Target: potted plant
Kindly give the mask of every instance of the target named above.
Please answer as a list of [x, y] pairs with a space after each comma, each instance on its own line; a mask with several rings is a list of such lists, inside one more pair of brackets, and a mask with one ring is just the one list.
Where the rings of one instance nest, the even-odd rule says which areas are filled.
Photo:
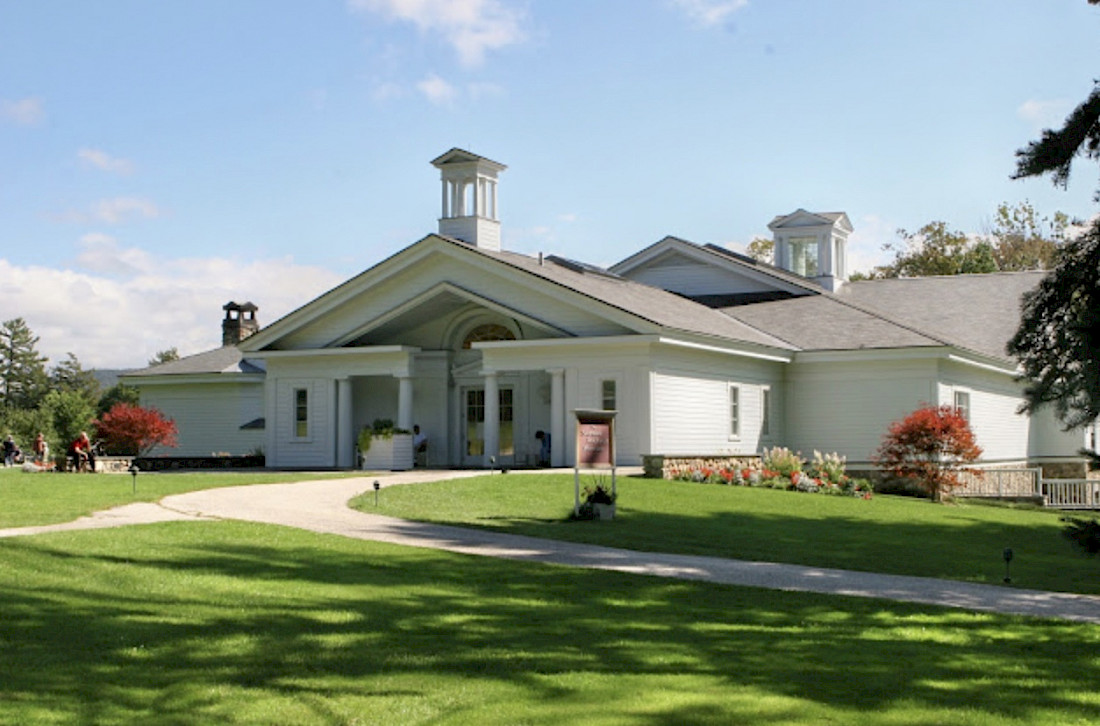
[[613, 519], [616, 512], [616, 502], [617, 495], [606, 481], [602, 478], [597, 478], [592, 485], [585, 486], [583, 491], [584, 499], [579, 509], [578, 518], [583, 519]]
[[377, 470], [400, 471], [411, 469], [413, 464], [413, 449], [412, 434], [407, 430], [396, 427], [391, 419], [375, 419], [371, 426], [362, 428], [358, 438], [359, 453], [361, 458], [361, 468], [365, 470]]

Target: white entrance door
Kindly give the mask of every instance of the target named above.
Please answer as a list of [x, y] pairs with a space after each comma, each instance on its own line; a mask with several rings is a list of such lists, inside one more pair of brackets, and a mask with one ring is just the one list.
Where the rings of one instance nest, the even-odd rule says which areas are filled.
[[[481, 387], [463, 388], [464, 417], [462, 450], [463, 454], [463, 464], [469, 466], [482, 466], [484, 462], [485, 446], [485, 389]], [[501, 387], [498, 392], [499, 396], [499, 451], [497, 455], [497, 466], [513, 465], [515, 456], [513, 414], [513, 387]]]

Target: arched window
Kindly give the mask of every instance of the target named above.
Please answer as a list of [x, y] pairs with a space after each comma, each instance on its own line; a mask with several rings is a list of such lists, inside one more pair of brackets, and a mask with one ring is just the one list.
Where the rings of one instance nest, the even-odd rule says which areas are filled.
[[470, 349], [473, 342], [509, 340], [515, 340], [515, 334], [508, 328], [499, 324], [490, 323], [479, 325], [474, 328], [465, 336], [462, 346], [463, 349]]

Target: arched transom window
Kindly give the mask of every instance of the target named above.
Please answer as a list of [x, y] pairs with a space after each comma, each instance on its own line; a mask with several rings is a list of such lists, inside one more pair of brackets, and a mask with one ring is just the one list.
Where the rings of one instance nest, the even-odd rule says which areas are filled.
[[510, 329], [502, 325], [493, 323], [478, 325], [470, 331], [463, 340], [462, 349], [470, 349], [473, 342], [511, 340], [515, 340], [515, 335]]

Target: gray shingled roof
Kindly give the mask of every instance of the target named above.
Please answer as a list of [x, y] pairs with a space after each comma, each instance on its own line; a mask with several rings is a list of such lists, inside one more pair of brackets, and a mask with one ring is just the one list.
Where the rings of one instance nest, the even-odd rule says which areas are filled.
[[920, 332], [894, 323], [876, 314], [848, 305], [831, 295], [813, 295], [744, 305], [721, 309], [725, 314], [769, 333], [803, 350], [850, 350], [854, 349], [941, 346], [942, 342]]
[[1014, 334], [1019, 324], [1021, 299], [1024, 293], [1035, 288], [1046, 272], [1033, 271], [985, 274], [875, 280], [851, 282], [843, 286], [837, 295], [840, 300], [877, 312], [889, 319], [922, 331], [962, 348], [1010, 361], [1004, 347]]
[[142, 369], [128, 372], [126, 376], [163, 375], [190, 375], [216, 373], [263, 373], [263, 370], [242, 357], [240, 350], [235, 346], [222, 346], [222, 347]]
[[[581, 271], [545, 259], [541, 265], [538, 259], [522, 254], [475, 249], [477, 252], [581, 294], [666, 328], [736, 341], [789, 350], [793, 347], [778, 338], [678, 295], [647, 285], [631, 281], [610, 273], [602, 274], [592, 271]], [[449, 240], [458, 245], [473, 249], [461, 241]]]

